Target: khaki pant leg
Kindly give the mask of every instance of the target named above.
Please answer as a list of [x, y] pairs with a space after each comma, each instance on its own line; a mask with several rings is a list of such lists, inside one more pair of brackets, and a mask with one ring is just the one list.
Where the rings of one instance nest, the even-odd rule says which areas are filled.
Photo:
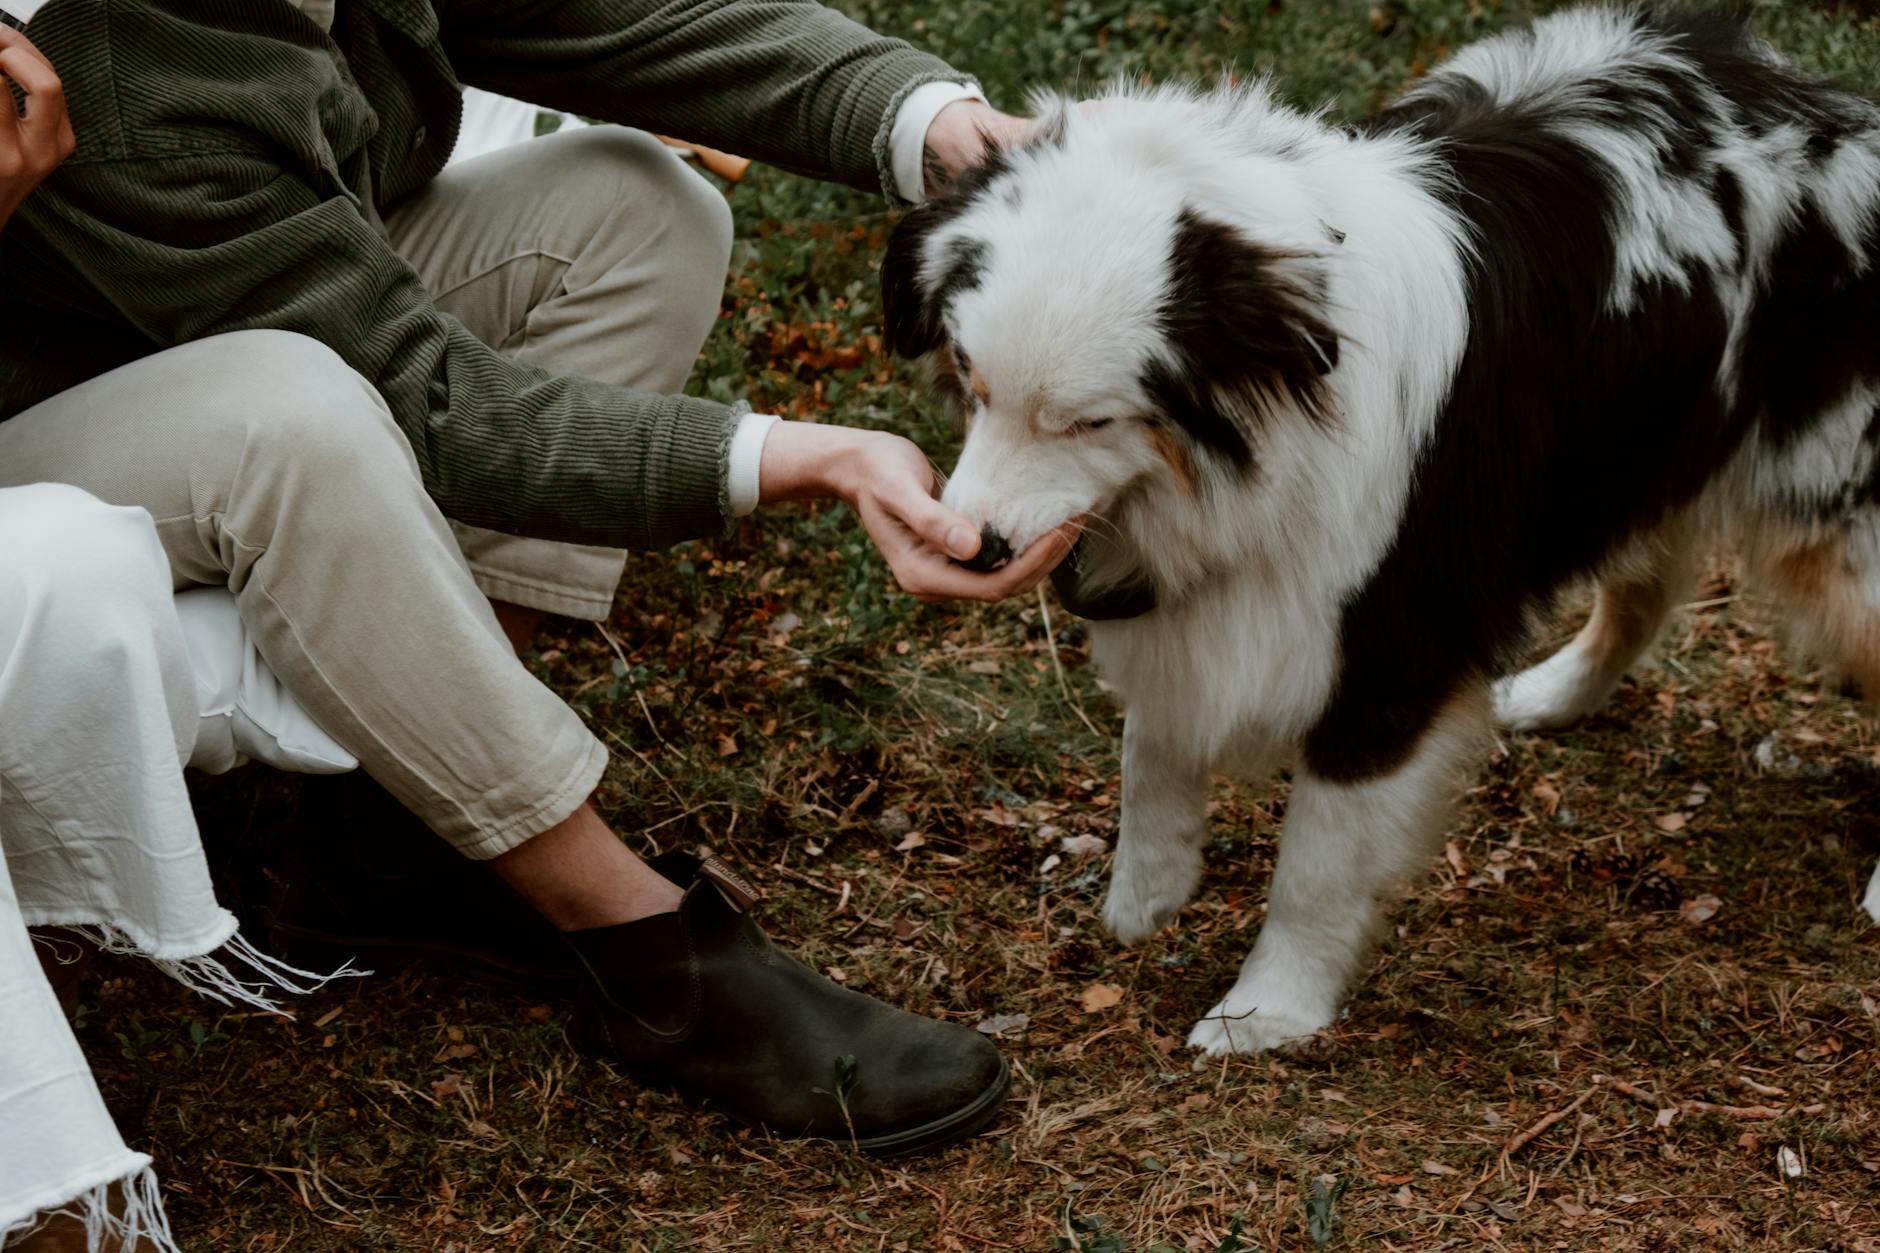
[[470, 857], [495, 857], [571, 814], [597, 785], [607, 754], [578, 716], [518, 663], [416, 471], [409, 445], [376, 391], [330, 350], [308, 338], [275, 331], [248, 331], [196, 341], [112, 371], [0, 423], [0, 487], [48, 480], [76, 485], [108, 503], [142, 507], [151, 513], [177, 585], [227, 585], [264, 659], [312, 716], [406, 806]]
[[[731, 245], [731, 216], [723, 196], [651, 135], [605, 125], [549, 136], [453, 166], [385, 216], [393, 245], [421, 276], [437, 304], [492, 347], [554, 373], [583, 376], [639, 390], [668, 393], [682, 389], [720, 307]], [[452, 524], [479, 585], [490, 597], [580, 618], [605, 619], [625, 562], [623, 551], [528, 539]]]

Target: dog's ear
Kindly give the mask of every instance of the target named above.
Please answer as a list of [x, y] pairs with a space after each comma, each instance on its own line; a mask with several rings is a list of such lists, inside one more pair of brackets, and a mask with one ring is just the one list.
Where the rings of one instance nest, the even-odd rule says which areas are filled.
[[891, 350], [913, 360], [940, 348], [946, 337], [944, 316], [948, 302], [959, 292], [979, 285], [988, 249], [982, 241], [966, 238], [950, 239], [930, 270], [924, 267], [932, 235], [964, 214], [1012, 169], [1008, 152], [992, 145], [979, 164], [962, 173], [949, 194], [914, 207], [901, 219], [890, 236], [881, 271], [884, 327]]
[[900, 222], [890, 239], [882, 267], [884, 323], [891, 349], [906, 358], [919, 358], [940, 347], [947, 340], [944, 315], [949, 302], [961, 292], [978, 286], [983, 274], [988, 247], [979, 239], [957, 238], [947, 240], [931, 269], [922, 269], [930, 237], [936, 228], [958, 214], [951, 201], [917, 207]]
[[931, 235], [949, 216], [940, 203], [930, 202], [910, 210], [893, 229], [880, 270], [884, 327], [890, 350], [908, 359], [920, 358], [940, 346], [945, 335], [937, 299], [922, 280], [922, 258]]
[[1163, 308], [1163, 322], [1171, 344], [1193, 384], [1240, 394], [1258, 411], [1288, 401], [1317, 422], [1331, 420], [1329, 388], [1325, 380], [1339, 363], [1339, 337], [1326, 316], [1322, 259], [1312, 254], [1264, 247], [1229, 226], [1185, 209], [1179, 216], [1171, 253], [1172, 287]]

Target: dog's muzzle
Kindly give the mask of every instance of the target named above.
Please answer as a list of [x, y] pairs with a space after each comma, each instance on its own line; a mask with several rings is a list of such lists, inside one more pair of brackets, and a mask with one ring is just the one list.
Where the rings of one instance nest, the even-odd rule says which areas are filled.
[[1009, 542], [988, 525], [981, 529], [981, 546], [973, 558], [956, 562], [969, 570], [989, 574], [1008, 563], [1014, 554]]

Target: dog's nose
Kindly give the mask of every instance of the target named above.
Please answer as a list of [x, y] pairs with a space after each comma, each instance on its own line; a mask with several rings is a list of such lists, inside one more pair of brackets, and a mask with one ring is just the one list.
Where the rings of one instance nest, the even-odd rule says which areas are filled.
[[989, 525], [981, 529], [981, 546], [973, 558], [958, 563], [969, 569], [980, 572], [992, 572], [1007, 563], [1014, 554], [1007, 540]]

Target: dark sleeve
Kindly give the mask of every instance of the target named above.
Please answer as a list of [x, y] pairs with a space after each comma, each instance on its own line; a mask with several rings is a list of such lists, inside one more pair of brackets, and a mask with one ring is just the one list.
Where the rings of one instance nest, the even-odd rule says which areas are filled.
[[442, 8], [446, 49], [463, 82], [547, 106], [706, 144], [797, 172], [896, 197], [888, 144], [895, 112], [907, 94], [925, 82], [965, 78], [942, 61], [808, 0], [456, 0]]

